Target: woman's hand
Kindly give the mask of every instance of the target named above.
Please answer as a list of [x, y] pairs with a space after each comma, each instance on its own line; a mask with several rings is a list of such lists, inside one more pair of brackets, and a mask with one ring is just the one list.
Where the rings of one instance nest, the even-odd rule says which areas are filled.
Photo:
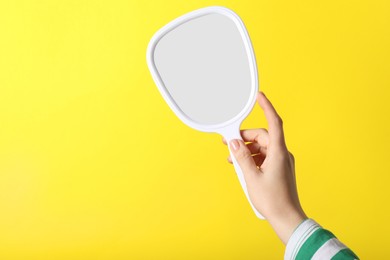
[[[262, 92], [258, 92], [257, 101], [264, 112], [268, 125], [268, 130], [260, 128], [256, 129], [242, 130], [241, 135], [246, 144], [241, 140], [232, 140], [230, 144], [234, 155], [243, 172], [246, 183], [249, 196], [253, 205], [269, 222], [284, 244], [286, 244], [290, 236], [299, 223], [307, 218], [300, 204], [297, 191], [295, 177], [295, 168], [294, 157], [287, 149], [284, 137], [282, 120], [270, 102]], [[230, 156], [227, 161], [231, 162]]]

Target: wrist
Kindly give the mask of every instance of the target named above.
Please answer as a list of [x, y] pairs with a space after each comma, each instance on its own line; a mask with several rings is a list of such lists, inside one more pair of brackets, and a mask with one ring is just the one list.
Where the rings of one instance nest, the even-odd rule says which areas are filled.
[[290, 237], [294, 231], [307, 217], [303, 210], [299, 209], [300, 210], [293, 210], [281, 213], [272, 217], [268, 218], [268, 220], [275, 232], [285, 245], [286, 245]]

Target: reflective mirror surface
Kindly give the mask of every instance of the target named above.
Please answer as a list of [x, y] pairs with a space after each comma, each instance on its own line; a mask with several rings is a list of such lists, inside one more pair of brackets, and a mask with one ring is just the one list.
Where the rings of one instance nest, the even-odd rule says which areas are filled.
[[194, 122], [205, 125], [210, 125], [223, 123], [233, 118], [241, 112], [247, 104], [250, 97], [252, 84], [249, 55], [245, 47], [244, 42], [235, 22], [230, 18], [221, 14], [208, 14], [185, 22], [167, 33], [158, 42], [154, 51], [154, 62], [160, 77], [165, 87], [177, 105], [183, 112], [188, 117]]

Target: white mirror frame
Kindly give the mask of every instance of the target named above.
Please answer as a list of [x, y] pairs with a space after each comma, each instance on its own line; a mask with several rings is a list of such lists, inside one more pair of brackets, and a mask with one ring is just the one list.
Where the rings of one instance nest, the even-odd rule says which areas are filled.
[[[225, 126], [230, 125], [236, 122], [240, 122], [245, 119], [252, 109], [255, 103], [256, 96], [258, 89], [258, 80], [256, 62], [250, 39], [244, 25], [239, 16], [229, 9], [217, 6], [213, 6], [197, 10], [184, 15], [174, 20], [159, 30], [152, 38], [148, 46], [147, 53], [147, 62], [150, 70], [160, 92], [170, 107], [183, 122], [189, 126], [203, 132], [214, 132], [221, 133], [221, 131]], [[248, 102], [242, 111], [237, 115], [224, 123], [211, 125], [203, 125], [193, 121], [177, 106], [164, 84], [159, 74], [154, 61], [154, 51], [157, 44], [166, 34], [182, 24], [196, 18], [209, 14], [214, 14], [217, 13], [229, 17], [236, 25], [242, 37], [248, 57], [251, 77], [251, 95]]]
[[[172, 21], [156, 32], [150, 41], [147, 50], [147, 63], [153, 78], [161, 94], [175, 114], [187, 125], [197, 130], [205, 132], [212, 132], [221, 134], [228, 142], [233, 139], [242, 139], [240, 132], [240, 126], [242, 122], [248, 115], [251, 111], [256, 101], [256, 96], [258, 91], [259, 85], [255, 55], [253, 49], [248, 33], [242, 21], [238, 15], [228, 8], [217, 6], [212, 6], [190, 12]], [[249, 98], [247, 103], [243, 110], [234, 117], [223, 123], [206, 125], [200, 124], [194, 121], [185, 114], [175, 102], [165, 86], [164, 83], [159, 74], [154, 61], [154, 53], [157, 43], [168, 33], [182, 24], [194, 19], [210, 14], [221, 14], [231, 19], [236, 25], [242, 38], [248, 58], [251, 78], [251, 89]], [[264, 219], [264, 217], [256, 210], [251, 202], [248, 194], [244, 177], [240, 168], [233, 155], [231, 155], [233, 162], [236, 171], [241, 185], [257, 217]], [[229, 150], [231, 149], [229, 144]]]

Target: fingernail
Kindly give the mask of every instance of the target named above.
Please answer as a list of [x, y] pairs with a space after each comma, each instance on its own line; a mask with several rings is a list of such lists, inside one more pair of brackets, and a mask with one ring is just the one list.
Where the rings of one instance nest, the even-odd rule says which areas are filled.
[[239, 149], [240, 144], [239, 144], [238, 140], [232, 140], [230, 143], [233, 149], [234, 151], [235, 149], [235, 151]]

